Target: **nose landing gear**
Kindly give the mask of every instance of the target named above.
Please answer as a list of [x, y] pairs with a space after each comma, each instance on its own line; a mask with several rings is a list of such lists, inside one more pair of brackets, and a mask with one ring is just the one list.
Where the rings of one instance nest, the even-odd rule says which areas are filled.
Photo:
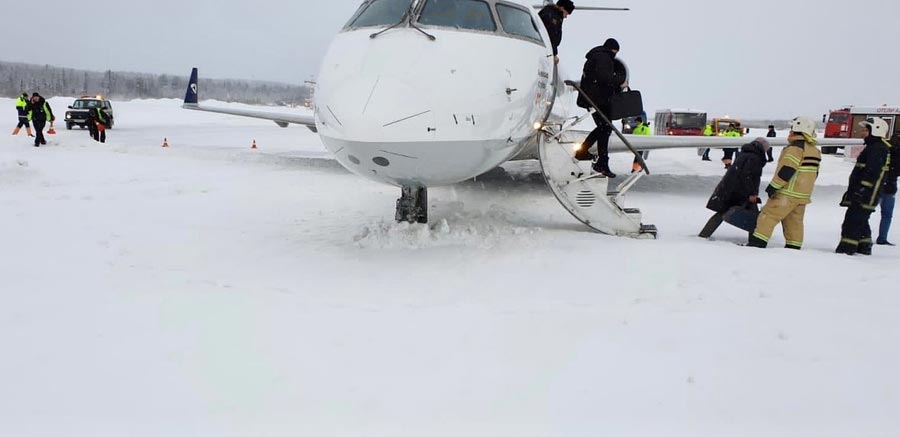
[[399, 222], [418, 223], [424, 224], [428, 222], [428, 200], [426, 187], [419, 187], [403, 186], [402, 191], [401, 198], [397, 200], [395, 221]]

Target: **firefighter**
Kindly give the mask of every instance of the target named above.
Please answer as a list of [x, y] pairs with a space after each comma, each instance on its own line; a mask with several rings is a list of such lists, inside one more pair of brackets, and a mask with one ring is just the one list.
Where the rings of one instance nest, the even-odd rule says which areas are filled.
[[109, 116], [99, 107], [90, 109], [87, 123], [89, 128], [91, 137], [96, 141], [104, 144], [106, 140], [106, 131], [109, 125]]
[[554, 57], [554, 63], [559, 64], [558, 48], [561, 43], [563, 22], [568, 16], [572, 14], [575, 9], [574, 3], [570, 0], [560, 0], [555, 4], [548, 4], [538, 13], [549, 35]]
[[[769, 138], [775, 138], [777, 137], [777, 133], [775, 130], [775, 126], [773, 125], [769, 125], [768, 127], [768, 131], [766, 137]], [[767, 156], [768, 162], [774, 162], [773, 151], [772, 147], [768, 149]]]
[[850, 255], [860, 254], [871, 255], [873, 244], [869, 219], [879, 203], [882, 188], [890, 166], [890, 151], [892, 146], [887, 140], [889, 128], [886, 121], [878, 117], [870, 117], [859, 124], [867, 130], [867, 135], [864, 141], [866, 146], [859, 156], [855, 167], [850, 176], [848, 190], [844, 195], [841, 205], [848, 208], [842, 227], [842, 239], [835, 252]]
[[[711, 125], [707, 124], [704, 130], [703, 135], [708, 137], [714, 135], [713, 129]], [[702, 158], [703, 161], [711, 161], [711, 160], [709, 156], [710, 152], [711, 149], [707, 148], [704, 152]]]
[[[652, 132], [648, 123], [645, 123], [642, 117], [636, 118], [637, 126], [632, 130], [632, 135], [647, 136], [651, 136]], [[632, 173], [640, 172], [643, 169], [639, 160], [636, 155], [633, 162]], [[638, 153], [640, 153], [645, 161], [648, 157], [648, 152], [639, 151]]]
[[892, 222], [892, 218], [895, 205], [896, 194], [898, 191], [897, 178], [898, 180], [898, 170], [897, 165], [900, 164], [900, 135], [896, 135], [891, 139], [890, 159], [889, 170], [884, 182], [880, 204], [881, 216], [878, 238], [876, 240], [876, 245], [896, 246], [888, 240], [888, 236]]
[[[734, 148], [724, 148], [723, 151], [723, 155], [722, 162], [727, 170], [732, 165], [734, 156], [738, 149]], [[735, 124], [731, 123], [726, 131], [723, 135], [725, 137], [731, 137], [738, 138], [742, 136], [740, 132], [737, 128]]]
[[18, 135], [22, 127], [26, 128], [27, 135], [30, 137], [34, 137], [28, 118], [27, 105], [28, 107], [28, 97], [27, 93], [23, 93], [16, 101], [16, 107], [18, 115], [18, 123], [12, 135]]
[[36, 135], [35, 140], [34, 147], [47, 144], [43, 134], [43, 130], [49, 120], [51, 122], [55, 121], [55, 117], [49, 104], [39, 93], [35, 92], [32, 96], [31, 100], [26, 108], [28, 112], [28, 118], [34, 125]]
[[707, 204], [707, 208], [715, 212], [698, 235], [702, 238], [710, 238], [723, 221], [726, 212], [735, 207], [743, 207], [747, 209], [752, 209], [752, 213], [756, 214], [758, 209], [760, 181], [763, 169], [766, 164], [765, 156], [770, 146], [766, 138], [758, 138], [752, 142], [743, 146], [733, 166], [727, 170], [725, 175], [717, 186]]
[[[627, 87], [627, 74], [622, 63], [615, 60], [620, 48], [619, 43], [611, 37], [604, 44], [589, 51], [586, 57], [581, 84], [583, 90], [604, 114], [609, 114], [610, 106], [609, 102], [613, 95], [620, 92]], [[609, 168], [608, 146], [613, 127], [605, 122], [600, 114], [594, 112], [593, 117], [597, 127], [588, 136], [576, 157], [582, 159], [596, 142], [597, 146], [597, 157], [592, 167], [593, 171], [609, 178], [617, 177]], [[580, 95], [577, 104], [584, 108], [590, 108], [590, 104]]]
[[807, 117], [798, 117], [793, 120], [787, 146], [781, 152], [776, 172], [766, 190], [769, 199], [760, 213], [754, 233], [750, 236], [749, 246], [763, 248], [767, 246], [776, 226], [781, 222], [786, 242], [786, 248], [800, 250], [803, 244], [804, 232], [804, 218], [806, 207], [810, 203], [821, 162], [821, 153], [817, 146], [815, 122]]

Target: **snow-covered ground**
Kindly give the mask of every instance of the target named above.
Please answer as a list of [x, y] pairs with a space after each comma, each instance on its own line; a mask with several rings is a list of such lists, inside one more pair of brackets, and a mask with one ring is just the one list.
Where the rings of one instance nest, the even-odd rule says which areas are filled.
[[[725, 225], [711, 242], [694, 237], [710, 215], [704, 203], [722, 173], [719, 163], [702, 163], [693, 150], [653, 152], [649, 164], [655, 175], [642, 180], [628, 201], [661, 229], [658, 241], [620, 239], [590, 233], [561, 208], [544, 185], [535, 162], [514, 163], [472, 182], [430, 191], [432, 226], [397, 225], [392, 222], [397, 189], [356, 178], [331, 161], [316, 136], [303, 128], [280, 129], [272, 123], [180, 110], [177, 100], [116, 103], [117, 123], [106, 146], [90, 142], [85, 131], [59, 129], [48, 147], [33, 148], [25, 136], [0, 135], [0, 436], [895, 436], [900, 434], [900, 249], [878, 247], [873, 258], [835, 256], [843, 210], [837, 205], [852, 164], [826, 157], [815, 201], [808, 211], [805, 251], [758, 250], [735, 246], [747, 236]], [[16, 123], [12, 100], [0, 99], [10, 132]], [[630, 168], [629, 156], [616, 156], [613, 170]], [[69, 99], [50, 102], [61, 118]], [[778, 230], [772, 246], [784, 245]]]

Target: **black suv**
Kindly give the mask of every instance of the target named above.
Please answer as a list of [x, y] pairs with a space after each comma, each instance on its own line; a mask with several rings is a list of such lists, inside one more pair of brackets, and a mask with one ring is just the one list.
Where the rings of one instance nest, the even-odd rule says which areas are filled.
[[106, 115], [109, 121], [108, 129], [112, 129], [115, 122], [114, 118], [113, 109], [110, 101], [98, 96], [93, 97], [89, 96], [84, 96], [75, 101], [68, 109], [65, 116], [66, 128], [70, 131], [76, 124], [82, 128], [87, 127], [87, 123], [89, 116], [89, 112], [97, 108], [101, 108]]

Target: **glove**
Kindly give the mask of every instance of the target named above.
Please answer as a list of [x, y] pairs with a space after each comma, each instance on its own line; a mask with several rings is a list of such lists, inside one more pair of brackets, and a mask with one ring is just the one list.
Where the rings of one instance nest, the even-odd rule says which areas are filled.
[[768, 185], [765, 191], [770, 199], [773, 197], [774, 197], [778, 190], [775, 187], [771, 185]]

